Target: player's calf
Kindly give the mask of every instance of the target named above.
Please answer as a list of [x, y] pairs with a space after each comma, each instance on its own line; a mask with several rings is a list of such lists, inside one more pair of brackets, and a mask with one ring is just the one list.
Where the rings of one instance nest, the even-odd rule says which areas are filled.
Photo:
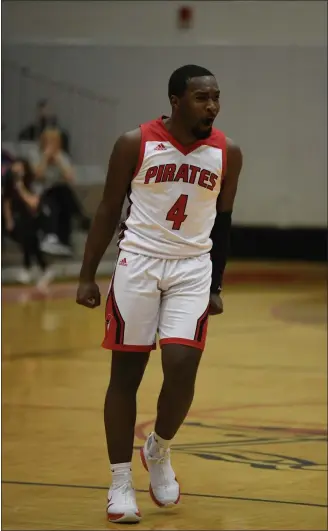
[[109, 459], [111, 464], [126, 463], [131, 462], [133, 449], [134, 433], [137, 407], [136, 402], [136, 394], [144, 373], [149, 357], [149, 353], [113, 352], [112, 359], [110, 383], [106, 395], [104, 411], [104, 420], [105, 426]]
[[188, 346], [177, 344], [167, 344], [162, 346], [162, 363], [164, 379], [157, 406], [157, 417], [155, 427], [155, 432], [161, 437], [166, 440], [172, 440], [186, 417], [190, 408], [194, 395], [196, 377], [200, 361], [202, 354], [201, 350]]

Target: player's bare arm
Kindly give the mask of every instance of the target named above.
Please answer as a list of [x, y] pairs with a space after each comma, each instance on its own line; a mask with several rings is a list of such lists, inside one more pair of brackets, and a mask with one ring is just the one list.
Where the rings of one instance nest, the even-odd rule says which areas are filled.
[[102, 198], [98, 208], [86, 241], [84, 256], [80, 273], [79, 285], [77, 295], [76, 302], [90, 308], [94, 308], [100, 305], [100, 294], [99, 289], [95, 281], [95, 276], [101, 259], [112, 239], [119, 220], [124, 200], [135, 170], [138, 161], [141, 138], [140, 129], [136, 129], [121, 136], [116, 142], [110, 157], [105, 185]]
[[211, 236], [213, 243], [211, 253], [213, 269], [210, 302], [210, 314], [219, 314], [223, 312], [223, 303], [220, 295], [222, 287], [223, 274], [226, 264], [229, 248], [231, 224], [231, 219], [233, 208], [238, 186], [239, 176], [242, 168], [243, 158], [240, 147], [234, 143], [231, 139], [227, 138], [227, 170], [217, 202], [217, 214], [214, 226], [212, 230]]

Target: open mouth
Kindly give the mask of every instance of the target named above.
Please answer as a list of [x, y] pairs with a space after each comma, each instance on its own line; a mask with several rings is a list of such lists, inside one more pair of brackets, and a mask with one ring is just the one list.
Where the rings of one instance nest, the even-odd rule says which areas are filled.
[[213, 122], [214, 122], [214, 118], [208, 118], [204, 120], [203, 119], [203, 124], [208, 127], [212, 126]]

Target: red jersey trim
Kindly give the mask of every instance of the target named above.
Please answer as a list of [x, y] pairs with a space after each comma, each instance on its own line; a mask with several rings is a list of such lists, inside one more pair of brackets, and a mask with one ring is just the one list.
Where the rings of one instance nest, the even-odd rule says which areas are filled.
[[222, 132], [222, 139], [224, 144], [222, 150], [222, 176], [221, 183], [222, 183], [226, 175], [227, 169], [227, 141], [226, 137]]
[[171, 134], [166, 128], [162, 117], [161, 117], [140, 125], [141, 133], [141, 142], [138, 161], [133, 177], [134, 178], [139, 172], [143, 162], [145, 151], [145, 145], [147, 141], [151, 141], [168, 142], [172, 145], [185, 156], [191, 153], [199, 147], [203, 145], [221, 149], [222, 153], [222, 179], [226, 173], [227, 149], [227, 145], [226, 138], [223, 132], [213, 128], [210, 137], [206, 139], [199, 140], [188, 146], [181, 145]]
[[163, 117], [159, 118], [156, 122], [157, 122], [159, 126], [163, 131], [165, 139], [169, 141], [175, 148], [179, 150], [182, 154], [187, 155], [202, 145], [204, 145], [204, 141], [203, 140], [199, 140], [195, 142], [189, 146], [184, 146], [177, 141], [166, 128], [163, 119]]

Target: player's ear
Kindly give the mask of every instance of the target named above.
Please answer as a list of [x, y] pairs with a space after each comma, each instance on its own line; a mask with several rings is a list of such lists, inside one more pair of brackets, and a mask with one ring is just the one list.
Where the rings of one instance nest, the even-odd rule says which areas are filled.
[[170, 97], [170, 101], [172, 108], [173, 109], [177, 109], [179, 105], [179, 98], [177, 96], [173, 95]]

